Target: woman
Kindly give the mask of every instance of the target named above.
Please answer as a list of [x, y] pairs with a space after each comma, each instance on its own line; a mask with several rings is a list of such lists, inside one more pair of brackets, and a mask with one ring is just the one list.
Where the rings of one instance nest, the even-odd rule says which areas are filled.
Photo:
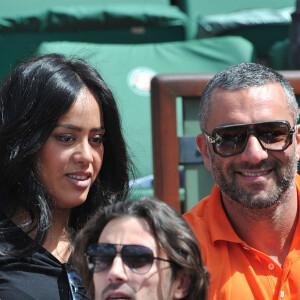
[[21, 63], [12, 72], [0, 89], [0, 275], [0, 299], [72, 299], [86, 299], [84, 295], [80, 298], [81, 291], [77, 291], [76, 286], [81, 284], [73, 270], [71, 262], [72, 243], [75, 235], [98, 208], [125, 198], [128, 190], [130, 164], [121, 130], [119, 115], [113, 95], [96, 70], [83, 61], [72, 59], [56, 54], [49, 54]]

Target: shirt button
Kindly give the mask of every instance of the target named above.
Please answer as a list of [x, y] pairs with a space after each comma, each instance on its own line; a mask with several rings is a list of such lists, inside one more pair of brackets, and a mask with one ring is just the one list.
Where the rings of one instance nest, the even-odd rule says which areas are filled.
[[284, 298], [284, 291], [281, 291], [281, 298]]
[[268, 266], [269, 269], [272, 270], [274, 269], [274, 264], [270, 263]]

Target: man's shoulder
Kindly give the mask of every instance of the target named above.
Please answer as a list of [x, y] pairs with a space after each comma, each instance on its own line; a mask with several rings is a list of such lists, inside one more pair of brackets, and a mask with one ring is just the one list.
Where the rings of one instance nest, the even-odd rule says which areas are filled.
[[209, 217], [211, 217], [215, 214], [217, 205], [222, 210], [222, 206], [220, 200], [220, 193], [219, 189], [215, 186], [212, 191], [211, 194], [207, 196], [198, 202], [193, 208], [183, 215], [183, 216], [192, 227], [194, 223], [203, 223], [203, 224], [207, 223]]
[[205, 221], [205, 218], [206, 220], [208, 209], [209, 211], [210, 196], [207, 196], [198, 202], [196, 205], [183, 215], [183, 216], [188, 222], [191, 220], [196, 220], [200, 221], [201, 220]]
[[199, 241], [203, 241], [207, 239], [209, 235], [209, 224], [208, 219], [211, 201], [210, 196], [207, 196], [198, 203], [189, 211], [183, 215], [185, 219], [189, 224], [193, 231]]

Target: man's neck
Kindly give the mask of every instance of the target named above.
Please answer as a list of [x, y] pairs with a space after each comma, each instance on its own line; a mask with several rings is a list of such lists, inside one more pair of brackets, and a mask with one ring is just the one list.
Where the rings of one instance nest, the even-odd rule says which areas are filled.
[[260, 251], [272, 258], [279, 266], [282, 266], [289, 251], [294, 235], [298, 219], [298, 203], [296, 186], [285, 195], [283, 200], [269, 208], [259, 209], [252, 209], [246, 208], [230, 199], [226, 195], [222, 195], [222, 198], [225, 211], [233, 228], [237, 234], [247, 245]]

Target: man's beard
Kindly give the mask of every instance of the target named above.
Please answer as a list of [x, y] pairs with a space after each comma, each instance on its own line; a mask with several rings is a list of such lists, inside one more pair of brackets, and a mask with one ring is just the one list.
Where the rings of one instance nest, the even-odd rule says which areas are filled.
[[[276, 203], [279, 203], [284, 200], [283, 195], [293, 186], [297, 170], [297, 162], [296, 155], [294, 152], [294, 155], [287, 158], [284, 162], [284, 164], [278, 160], [268, 160], [262, 161], [258, 164], [254, 165], [246, 162], [242, 162], [238, 164], [230, 164], [227, 169], [225, 174], [216, 162], [215, 155], [210, 155], [210, 160], [212, 168], [212, 173], [216, 183], [222, 193], [223, 193], [229, 197], [235, 202], [246, 208], [253, 209], [261, 209], [271, 207]], [[251, 190], [244, 188], [242, 184], [239, 181], [239, 175], [234, 170], [246, 170], [250, 172], [253, 170], [257, 171], [261, 169], [266, 170], [272, 169], [274, 179], [273, 184], [269, 183], [267, 189], [264, 190], [265, 183], [253, 183]]]

